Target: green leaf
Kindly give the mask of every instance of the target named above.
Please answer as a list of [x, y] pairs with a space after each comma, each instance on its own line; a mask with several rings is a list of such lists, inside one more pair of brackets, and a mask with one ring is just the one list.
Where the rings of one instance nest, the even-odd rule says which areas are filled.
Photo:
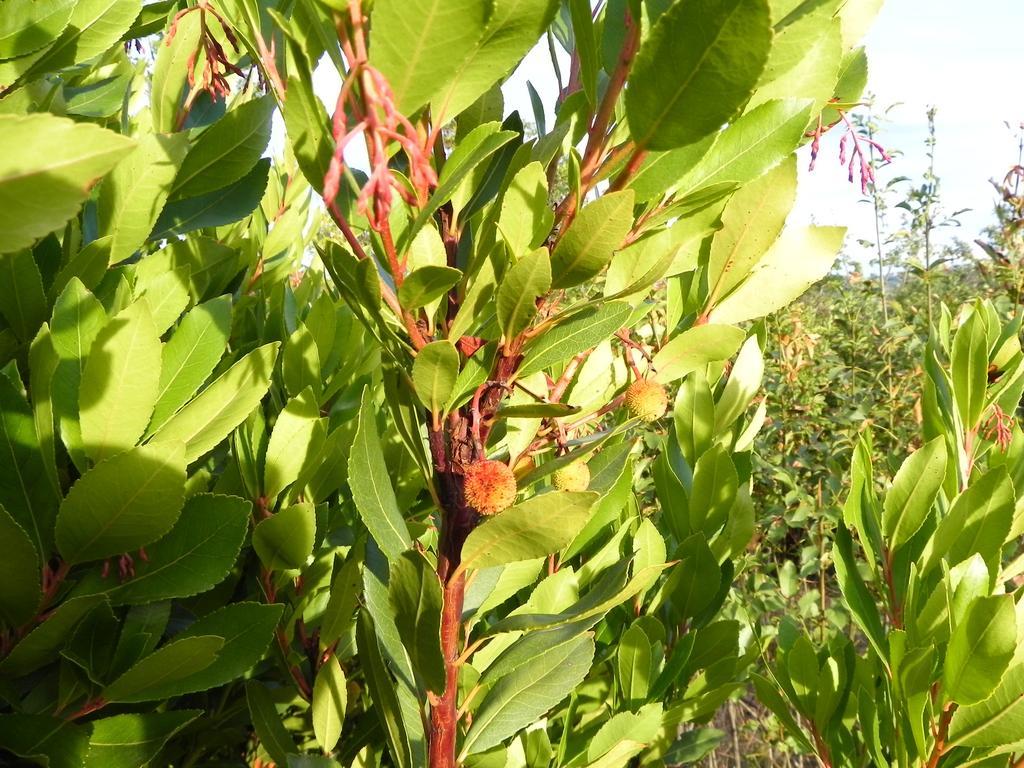
[[[809, 99], [785, 99], [769, 101], [742, 115], [718, 135], [713, 145], [692, 168], [672, 179], [680, 197], [685, 197], [723, 182], [748, 183], [774, 168], [787, 157], [800, 145], [805, 130], [811, 118]], [[687, 150], [685, 147], [670, 154]]]
[[77, 212], [95, 181], [113, 168], [136, 145], [132, 140], [91, 124], [74, 122], [45, 113], [20, 116], [0, 115], [0, 146], [17, 149], [0, 155], [0, 253], [15, 251], [31, 245], [36, 239], [61, 226]]
[[663, 384], [673, 382], [711, 363], [729, 359], [740, 349], [746, 335], [742, 329], [730, 325], [706, 324], [692, 327], [671, 340], [657, 352], [653, 359], [652, 366], [656, 372], [654, 380]]
[[279, 343], [275, 342], [258, 348], [242, 358], [167, 421], [154, 435], [153, 441], [166, 442], [181, 441], [185, 443], [185, 462], [190, 463], [214, 447], [237, 427], [259, 403], [268, 390]]
[[313, 690], [312, 705], [312, 721], [314, 734], [323, 751], [329, 753], [334, 750], [340, 737], [347, 704], [347, 692], [345, 675], [336, 656], [331, 655], [317, 672]]
[[0, 714], [0, 747], [20, 757], [34, 759], [37, 763], [54, 768], [82, 768], [89, 741], [89, 728], [74, 724], [63, 719], [34, 714]]
[[41, 561], [49, 558], [53, 542], [53, 524], [56, 516], [59, 499], [50, 482], [44, 482], [46, 470], [31, 409], [23, 396], [6, 376], [0, 375], [0, 503], [13, 520], [27, 533]]
[[0, 591], [0, 620], [13, 628], [19, 627], [27, 622], [34, 616], [42, 598], [40, 579], [41, 566], [38, 553], [25, 531], [0, 504], [0, 538], [4, 543], [4, 555], [0, 562], [0, 583], [4, 584], [4, 589]]
[[713, 322], [734, 323], [761, 317], [789, 304], [830, 271], [845, 236], [846, 228], [810, 226], [786, 229], [780, 238], [758, 262], [749, 275], [731, 294], [716, 305], [709, 316]]
[[538, 658], [535, 664], [517, 669], [499, 680], [485, 696], [476, 711], [462, 748], [460, 762], [468, 755], [482, 752], [500, 743], [535, 721], [568, 696], [571, 691], [582, 682], [589, 670], [594, 656], [594, 639], [586, 634], [573, 642], [558, 646]]
[[[489, 122], [476, 127], [464, 138], [459, 142], [445, 162], [439, 177], [439, 184], [428, 202], [406, 234], [408, 238], [413, 237], [440, 207], [450, 200], [464, 179], [476, 168], [499, 149], [519, 135], [515, 130], [501, 130], [501, 124], [497, 122]], [[439, 2], [442, 0], [417, 0], [417, 2]], [[401, 0], [392, 0], [393, 5]]]
[[634, 622], [619, 638], [617, 650], [617, 671], [620, 689], [625, 705], [634, 711], [646, 701], [652, 680], [653, 667], [652, 644], [650, 639], [639, 622]]
[[164, 537], [147, 547], [147, 559], [136, 559], [133, 577], [110, 589], [107, 594], [112, 604], [144, 604], [166, 599], [188, 597], [207, 591], [223, 580], [232, 569], [248, 530], [251, 503], [238, 497], [202, 493], [192, 496], [187, 500], [173, 529]]
[[252, 544], [261, 561], [268, 570], [285, 570], [303, 568], [312, 551], [316, 529], [316, 517], [312, 503], [305, 502], [293, 505], [285, 508], [258, 523], [253, 531]]
[[708, 546], [706, 539], [702, 533], [695, 533], [685, 540], [679, 547], [674, 556], [678, 563], [662, 586], [659, 596], [670, 601], [681, 619], [686, 619], [694, 617], [707, 607], [714, 599], [721, 582], [721, 572], [717, 561]]
[[445, 52], [454, 67], [453, 73], [430, 97], [433, 116], [448, 119], [460, 114], [510, 72], [542, 36], [554, 18], [559, 4], [556, 0], [502, 0], [492, 4], [485, 29], [470, 48], [457, 57], [451, 57], [450, 52]]
[[975, 430], [985, 408], [986, 391], [988, 384], [988, 346], [986, 318], [977, 307], [956, 333], [953, 340], [950, 369], [954, 399], [965, 431]]
[[631, 71], [625, 98], [626, 111], [634, 141], [641, 147], [658, 150], [669, 149], [694, 142], [716, 131], [738, 111], [752, 94], [767, 60], [772, 42], [772, 23], [767, 0], [682, 0], [662, 14], [641, 47]]
[[18, 677], [30, 674], [55, 659], [78, 622], [104, 600], [100, 596], [69, 597], [45, 618], [46, 619], [21, 640], [0, 663], [0, 675]]
[[202, 132], [182, 162], [171, 190], [172, 199], [190, 198], [204, 195], [234, 183], [249, 174], [265, 152], [271, 134], [271, 117], [275, 108], [274, 98], [268, 94], [244, 103], [227, 111], [225, 115]]
[[178, 681], [205, 669], [213, 663], [224, 646], [224, 638], [216, 636], [198, 636], [174, 640], [140, 661], [106, 687], [103, 692], [103, 699], [117, 703], [129, 703], [158, 700], [166, 697], [162, 694], [168, 690], [173, 690]]
[[526, 254], [511, 267], [502, 279], [497, 294], [497, 314], [499, 325], [505, 338], [509, 341], [528, 327], [537, 310], [536, 301], [550, 290], [552, 280], [550, 259], [546, 248], [539, 248]]
[[35, 0], [7, 0], [4, 4], [4, 13], [0, 15], [0, 60], [21, 57], [50, 45], [59, 38], [67, 25], [75, 4], [74, 0], [55, 0], [43, 4]]
[[549, 206], [547, 178], [541, 163], [536, 161], [528, 164], [517, 172], [503, 195], [497, 226], [514, 258], [520, 259], [533, 248], [539, 247], [550, 232], [554, 216]]
[[231, 327], [232, 305], [230, 297], [222, 296], [195, 307], [186, 314], [162, 350], [158, 391], [149, 428], [150, 433], [155, 432], [183, 405], [191, 398], [213, 371], [226, 349]]
[[620, 248], [633, 225], [632, 209], [634, 201], [634, 191], [626, 190], [603, 195], [583, 208], [572, 222], [551, 255], [552, 286], [556, 288], [570, 287], [584, 282], [595, 276], [610, 262], [615, 251]]
[[245, 688], [248, 707], [253, 726], [262, 746], [273, 761], [279, 765], [286, 765], [289, 753], [295, 751], [296, 747], [289, 733], [282, 723], [282, 718], [276, 708], [267, 688], [254, 679], [246, 681]]
[[463, 547], [460, 571], [468, 568], [481, 569], [545, 556], [558, 551], [569, 543], [586, 523], [598, 495], [591, 492], [552, 491], [533, 497], [489, 518], [470, 533]]
[[84, 474], [71, 488], [63, 502], [56, 523], [56, 539], [58, 548], [66, 561], [72, 564], [115, 556], [150, 544], [169, 532], [179, 516], [184, 500], [185, 465], [181, 443], [140, 446], [108, 459]]
[[1007, 669], [1016, 649], [1016, 620], [1013, 594], [977, 598], [954, 629], [946, 653], [942, 679], [944, 693], [948, 699], [962, 705], [975, 704], [987, 698], [996, 688]]
[[314, 337], [304, 324], [300, 324], [286, 342], [282, 362], [282, 377], [287, 391], [296, 396], [309, 389], [315, 392], [318, 398], [323, 386], [320, 353]]
[[851, 536], [844, 525], [840, 524], [836, 527], [833, 557], [836, 577], [844, 599], [854, 618], [865, 634], [880, 658], [887, 658], [887, 643], [875, 599], [864, 582], [857, 568], [853, 553]]
[[482, 0], [378, 0], [374, 4], [372, 18], [373, 29], [369, 63], [379, 70], [390, 84], [398, 110], [410, 116], [424, 106], [433, 94], [454, 78], [463, 59], [473, 51], [484, 30], [491, 4]]
[[712, 240], [708, 266], [709, 306], [713, 305], [742, 282], [778, 237], [796, 197], [797, 175], [795, 155], [772, 171], [744, 186], [731, 197], [722, 214], [722, 229], [715, 234]]
[[215, 661], [210, 665], [184, 678], [179, 679], [160, 690], [151, 690], [152, 701], [210, 689], [237, 680], [262, 659], [273, 637], [274, 632], [284, 607], [279, 604], [270, 605], [247, 602], [231, 604], [206, 615], [173, 638], [175, 642], [191, 637], [214, 636], [224, 639], [224, 643]]
[[69, 114], [95, 118], [110, 118], [122, 108], [126, 94], [132, 82], [132, 74], [128, 72], [79, 87], [64, 87], [65, 107]]
[[202, 710], [178, 710], [174, 711], [140, 714], [124, 714], [93, 721], [84, 768], [140, 768], [147, 765], [156, 758], [167, 741], [202, 714]]
[[956, 498], [947, 514], [940, 522], [931, 540], [931, 550], [927, 558], [925, 571], [936, 566], [942, 558], [952, 567], [978, 553], [983, 557], [991, 572], [997, 573], [1002, 549], [1010, 532], [1014, 516], [1015, 500], [1014, 488], [1004, 467], [995, 467], [971, 481], [968, 487]]
[[188, 86], [188, 65], [195, 55], [200, 42], [201, 29], [200, 14], [191, 13], [179, 18], [173, 39], [169, 41], [165, 36], [157, 49], [150, 89], [150, 99], [153, 128], [156, 132], [169, 133], [183, 129], [179, 122], [185, 118], [179, 115], [185, 90]]
[[188, 278], [185, 270], [174, 270], [172, 262], [170, 249], [166, 249], [142, 259], [135, 267], [133, 295], [138, 299], [146, 299], [158, 335], [162, 336], [178, 319], [190, 303], [190, 295]]
[[266, 190], [271, 162], [265, 158], [258, 161], [249, 173], [238, 181], [201, 196], [174, 200], [166, 205], [149, 236], [149, 240], [154, 241], [171, 238], [202, 228], [218, 227], [238, 221], [249, 215], [259, 204]]
[[60, 37], [47, 49], [42, 57], [34, 63], [29, 75], [55, 71], [91, 59], [119, 43], [142, 9], [142, 0], [79, 0], [75, 5], [68, 23]]
[[996, 689], [987, 699], [972, 705], [959, 707], [954, 714], [949, 726], [948, 747], [998, 747], [1018, 741], [1024, 730], [1024, 665], [1018, 664], [1006, 673]]
[[412, 376], [417, 395], [426, 408], [433, 414], [440, 415], [454, 388], [459, 372], [459, 353], [449, 341], [437, 341], [428, 344], [418, 352], [413, 365]]
[[116, 264], [132, 256], [146, 241], [164, 207], [170, 186], [188, 150], [188, 137], [184, 134], [170, 135], [146, 134], [140, 139], [136, 149], [117, 165], [101, 186], [97, 206], [100, 233], [112, 236], [109, 258], [110, 264]]
[[531, 396], [527, 395], [531, 400], [522, 404], [505, 404], [510, 401], [503, 401], [498, 412], [498, 418], [514, 419], [532, 419], [559, 418], [578, 413], [580, 408], [559, 402], [534, 402]]
[[406, 276], [398, 292], [401, 305], [406, 309], [417, 309], [428, 305], [445, 295], [454, 286], [458, 283], [462, 276], [462, 272], [457, 269], [445, 266], [433, 265], [425, 265], [414, 270]]
[[84, 450], [89, 457], [97, 461], [133, 447], [144, 432], [152, 414], [158, 393], [161, 361], [161, 343], [146, 300], [141, 300], [130, 305], [110, 320], [98, 333], [90, 349], [81, 380], [79, 392], [79, 412]]
[[45, 320], [48, 308], [41, 277], [31, 250], [22, 250], [0, 255], [0, 313], [20, 341], [27, 342], [33, 338]]
[[395, 623], [403, 644], [408, 652], [414, 669], [421, 675], [427, 690], [441, 696], [445, 689], [445, 667], [440, 644], [440, 623], [442, 611], [442, 591], [439, 579], [425, 558], [419, 552], [407, 551], [391, 564], [388, 586], [389, 598], [395, 616]]
[[375, 420], [375, 409], [371, 392], [367, 387], [363, 392], [358, 419], [358, 426], [350, 454], [348, 465], [349, 484], [355, 504], [365, 525], [390, 562], [394, 562], [405, 550], [412, 546], [412, 540], [404, 518], [399, 508], [390, 479], [390, 473], [385, 461]]
[[691, 531], [702, 531], [708, 539], [723, 526], [735, 501], [739, 486], [738, 473], [729, 452], [720, 444], [716, 444], [700, 457], [694, 466], [692, 484], [689, 494], [689, 520]]
[[267, 499], [274, 499], [297, 479], [305, 466], [315, 457], [321, 446], [321, 442], [313, 439], [319, 422], [320, 411], [312, 389], [306, 388], [296, 397], [288, 401], [275, 423], [266, 451], [263, 490]]
[[323, 104], [314, 92], [311, 72], [302, 64], [296, 64], [296, 72], [289, 72], [286, 89], [286, 98], [281, 111], [290, 143], [298, 164], [308, 182], [318, 193], [322, 193], [324, 177], [328, 171], [334, 148], [330, 120]]
[[914, 452], [905, 460], [893, 479], [893, 483], [884, 500], [882, 524], [890, 549], [894, 551], [909, 540], [924, 522], [941, 487], [945, 472], [947, 458], [944, 438], [936, 437]]
[[562, 362], [610, 337], [627, 323], [633, 313], [632, 307], [624, 302], [610, 302], [602, 305], [587, 307], [554, 327], [537, 336], [524, 350], [524, 357], [519, 369], [519, 376], [524, 377]]
[[398, 688], [388, 673], [382, 654], [372, 618], [366, 608], [359, 610], [357, 626], [356, 640], [360, 653], [360, 659], [370, 695], [372, 696], [377, 717], [384, 730], [392, 759], [398, 768], [413, 768], [410, 746], [402, 720], [398, 696]]

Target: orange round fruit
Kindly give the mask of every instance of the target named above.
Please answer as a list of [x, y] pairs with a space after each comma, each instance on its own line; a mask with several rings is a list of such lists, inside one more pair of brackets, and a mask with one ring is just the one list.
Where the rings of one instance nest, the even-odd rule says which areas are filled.
[[625, 404], [631, 416], [639, 418], [646, 422], [653, 422], [665, 415], [668, 409], [668, 396], [664, 387], [655, 382], [644, 379], [638, 379], [632, 383], [625, 393]]
[[464, 478], [464, 492], [467, 503], [479, 513], [486, 516], [497, 514], [513, 504], [517, 493], [516, 479], [512, 471], [504, 462], [489, 460], [481, 460], [466, 466]]

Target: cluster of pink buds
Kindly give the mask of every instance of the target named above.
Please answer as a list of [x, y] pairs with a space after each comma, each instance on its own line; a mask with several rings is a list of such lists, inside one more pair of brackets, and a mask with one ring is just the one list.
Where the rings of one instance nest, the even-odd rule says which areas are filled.
[[[379, 229], [388, 218], [396, 192], [410, 205], [424, 206], [430, 190], [437, 185], [437, 176], [430, 162], [429, 147], [432, 142], [420, 134], [408, 118], [397, 110], [390, 86], [382, 74], [367, 63], [353, 67], [341, 89], [333, 121], [334, 154], [324, 181], [324, 199], [332, 202], [339, 192], [344, 165], [344, 151], [351, 138], [364, 134], [370, 165], [370, 175], [357, 200], [358, 209], [375, 229]], [[391, 142], [397, 143], [408, 158], [410, 188], [399, 182], [390, 169], [388, 147]], [[361, 76], [361, 99], [355, 104], [353, 82]], [[347, 105], [359, 118], [354, 125], [348, 126], [346, 110]]]
[[[430, 152], [437, 134], [417, 129], [408, 118], [397, 109], [391, 88], [384, 75], [368, 63], [363, 26], [365, 21], [359, 0], [350, 0], [351, 35], [342, 27], [342, 46], [349, 64], [349, 70], [340, 90], [333, 118], [334, 153], [324, 180], [323, 198], [336, 214], [335, 200], [339, 192], [345, 164], [344, 152], [350, 140], [361, 133], [365, 140], [370, 166], [370, 175], [357, 200], [358, 209], [378, 232], [386, 225], [396, 192], [410, 205], [424, 206], [430, 191], [439, 182], [430, 161]], [[409, 160], [409, 187], [401, 183], [390, 170], [388, 145], [396, 142]]]
[[[118, 575], [121, 582], [135, 577], [135, 564], [134, 560], [130, 554], [124, 553], [117, 558], [118, 568]], [[111, 567], [111, 563], [108, 559], [104, 564], [101, 572], [101, 576], [104, 580], [110, 575]], [[138, 549], [138, 556], [143, 562], [148, 562], [148, 556], [144, 548]]]
[[[837, 108], [839, 119], [824, 127], [820, 115], [815, 129], [806, 134], [812, 138], [809, 170], [814, 171], [820, 147], [820, 140], [822, 135], [841, 122], [845, 125], [846, 130], [839, 142], [839, 162], [841, 166], [847, 166], [849, 183], [854, 183], [855, 174], [859, 175], [862, 194], [868, 194], [869, 184], [875, 183], [875, 175], [872, 161], [865, 149], [869, 147], [877, 151], [883, 163], [889, 163], [892, 159], [882, 145], [870, 137], [859, 133], [849, 119], [845, 111]], [[847, 155], [848, 145], [851, 151]]]
[[[199, 0], [195, 6], [181, 10], [173, 18], [164, 44], [170, 45], [174, 38], [180, 20], [189, 13], [198, 11], [200, 15], [200, 39], [198, 48], [190, 54], [187, 63], [188, 80], [190, 89], [186, 102], [185, 114], [200, 91], [206, 91], [214, 98], [226, 98], [230, 93], [230, 87], [227, 80], [227, 74], [243, 75], [242, 70], [230, 61], [222, 45], [215, 37], [207, 23], [207, 14], [212, 15], [219, 23], [225, 37], [236, 53], [240, 51], [235, 34], [222, 16], [211, 4], [209, 0]], [[205, 63], [199, 79], [196, 75], [196, 62], [200, 51], [204, 53]]]
[[986, 430], [985, 434], [986, 438], [995, 442], [1004, 454], [1008, 448], [1013, 438], [1012, 430], [1014, 425], [1014, 419], [1004, 412], [998, 404], [993, 407], [993, 412], [986, 423]]

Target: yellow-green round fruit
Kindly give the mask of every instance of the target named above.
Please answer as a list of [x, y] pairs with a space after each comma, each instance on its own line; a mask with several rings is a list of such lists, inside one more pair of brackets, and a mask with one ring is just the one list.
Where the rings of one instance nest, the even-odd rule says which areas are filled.
[[480, 514], [487, 516], [497, 514], [513, 504], [517, 493], [516, 481], [512, 470], [503, 462], [491, 460], [480, 460], [466, 467], [464, 478], [464, 491], [466, 502]]
[[668, 396], [664, 388], [655, 382], [643, 379], [638, 379], [632, 383], [625, 393], [625, 404], [631, 416], [639, 418], [646, 422], [653, 422], [665, 415], [668, 408]]
[[552, 485], [556, 490], [581, 492], [587, 490], [591, 477], [589, 467], [585, 462], [577, 461], [556, 470], [552, 476]]

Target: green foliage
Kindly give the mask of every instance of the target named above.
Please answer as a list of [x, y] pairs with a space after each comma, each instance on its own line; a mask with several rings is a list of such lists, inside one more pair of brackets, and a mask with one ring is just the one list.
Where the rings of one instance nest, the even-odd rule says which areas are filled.
[[[694, 0], [657, 3], [457, 0], [208, 0], [7, 2], [0, 31], [0, 253], [0, 512], [6, 585], [0, 604], [0, 750], [36, 764], [70, 766], [265, 764], [284, 766], [665, 766], [702, 759], [723, 736], [708, 724], [723, 704], [743, 694], [760, 647], [733, 592], [755, 529], [755, 438], [764, 423], [765, 319], [828, 273], [844, 239], [841, 227], [786, 227], [796, 188], [794, 152], [836, 111], [861, 58], [854, 47], [878, 5]], [[928, 401], [928, 445], [876, 520], [867, 507], [850, 524], [882, 560], [863, 574], [846, 539], [844, 582], [874, 646], [891, 642], [890, 619], [872, 613], [879, 575], [902, 567], [922, 589], [897, 593], [902, 617], [925, 616], [895, 642], [915, 707], [924, 678], [935, 672], [961, 719], [948, 727], [966, 744], [993, 737], [992, 699], [1011, 702], [1013, 598], [996, 590], [1001, 546], [1016, 530], [1016, 463], [991, 469], [991, 494], [954, 494], [979, 469], [956, 450], [998, 402], [1012, 409], [1024, 379], [1015, 374], [986, 389], [988, 361], [1016, 372], [1021, 354], [981, 304], [971, 325], [939, 327], [930, 371], [952, 354], [957, 376], [937, 379]], [[823, 730], [849, 700], [850, 644], [834, 659], [794, 638], [787, 690]], [[538, 102], [536, 136], [502, 106], [501, 81], [545, 37], [560, 88], [552, 125]], [[648, 424], [629, 418], [624, 394], [638, 380], [674, 410]], [[320, 102], [311, 72], [333, 65], [343, 85], [335, 105]], [[948, 582], [954, 622], [926, 613], [925, 587]], [[554, 472], [586, 462], [587, 490], [555, 490]], [[949, 625], [942, 659], [916, 654], [926, 630]], [[941, 530], [947, 502], [975, 545]], [[268, 157], [275, 112], [288, 136]], [[365, 142], [366, 162], [353, 164], [352, 139]], [[566, 82], [558, 68], [562, 52], [575, 62]], [[484, 504], [495, 488], [515, 503], [498, 505]]]

